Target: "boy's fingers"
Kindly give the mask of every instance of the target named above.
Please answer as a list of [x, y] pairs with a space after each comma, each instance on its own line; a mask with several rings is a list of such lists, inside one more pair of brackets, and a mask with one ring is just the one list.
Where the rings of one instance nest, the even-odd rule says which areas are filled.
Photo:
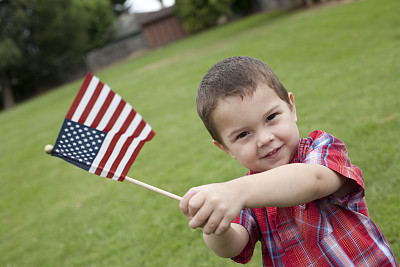
[[193, 198], [191, 202], [189, 204], [189, 215], [192, 217], [189, 223], [189, 226], [194, 229], [200, 227], [207, 224], [206, 223], [213, 210], [206, 206], [203, 206], [203, 201], [200, 201], [192, 204], [193, 201], [194, 203], [196, 199]]
[[223, 215], [219, 213], [215, 212], [213, 212], [209, 217], [205, 224], [203, 226], [203, 233], [208, 235], [214, 233], [219, 226], [221, 221], [223, 217]]
[[196, 216], [200, 208], [202, 208], [203, 204], [204, 204], [205, 200], [204, 196], [201, 194], [194, 194], [189, 201], [188, 206], [188, 214], [191, 218], [192, 217]]
[[227, 231], [231, 224], [231, 220], [225, 217], [221, 220], [221, 222], [220, 223], [214, 232], [215, 235], [220, 235], [224, 233], [226, 231]]
[[179, 207], [182, 213], [189, 219], [190, 219], [189, 212], [189, 202], [193, 196], [197, 193], [197, 190], [196, 190], [192, 188], [185, 194], [180, 202]]

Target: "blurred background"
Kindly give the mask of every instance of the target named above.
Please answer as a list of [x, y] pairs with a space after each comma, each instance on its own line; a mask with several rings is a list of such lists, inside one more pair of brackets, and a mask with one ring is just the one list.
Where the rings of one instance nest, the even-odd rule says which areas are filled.
[[[295, 96], [300, 134], [305, 138], [313, 129], [325, 130], [345, 142], [352, 162], [363, 170], [369, 213], [389, 242], [396, 256], [400, 256], [400, 141], [400, 78], [400, 1], [396, 0], [197, 0], [154, 1], [94, 0], [0, 0], [0, 266], [237, 266], [231, 260], [218, 258], [203, 243], [201, 230], [190, 230], [178, 207], [178, 202], [126, 182], [120, 183], [88, 173], [61, 160], [43, 153], [45, 144], [54, 144], [65, 116], [87, 72], [91, 72], [133, 106], [156, 131], [154, 139], [146, 143], [129, 171], [129, 176], [181, 196], [192, 187], [208, 183], [221, 182], [243, 176], [247, 171], [227, 155], [216, 149], [197, 115], [195, 104], [196, 91], [202, 77], [213, 64], [226, 57], [242, 55], [257, 57], [270, 65], [285, 86]], [[247, 266], [262, 266], [260, 248]]]
[[0, 70], [0, 109], [7, 109], [15, 104], [61, 84], [83, 76], [86, 72], [99, 70], [136, 53], [162, 46], [194, 33], [258, 12], [310, 6], [321, 0], [254, 0], [250, 1], [240, 0], [209, 1], [205, 0], [193, 2], [186, 0], [175, 1], [171, 0], [94, 0], [85, 1], [71, 0], [44, 1], [22, 0], [0, 0]]

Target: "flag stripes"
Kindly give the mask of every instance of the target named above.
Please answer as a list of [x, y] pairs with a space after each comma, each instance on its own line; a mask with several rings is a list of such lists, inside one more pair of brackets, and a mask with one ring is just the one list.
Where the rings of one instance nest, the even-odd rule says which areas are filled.
[[100, 110], [103, 106], [106, 101], [103, 100], [106, 99], [110, 92], [110, 88], [106, 85], [105, 84], [102, 88], [101, 85], [103, 85], [104, 84], [100, 84], [101, 92], [100, 93], [94, 105], [88, 115], [88, 116], [85, 121], [84, 124], [88, 125], [92, 125], [92, 127], [97, 128], [95, 127], [99, 124], [94, 122], [97, 116], [100, 112]]
[[95, 91], [93, 92], [92, 96], [89, 101], [81, 116], [80, 117], [78, 122], [82, 124], [84, 124], [86, 121], [89, 115], [89, 114], [93, 109], [93, 107], [100, 94], [101, 90], [102, 90], [104, 85], [100, 82], [99, 82], [96, 87]]
[[104, 84], [96, 77], [88, 73], [67, 114], [65, 119], [91, 127], [106, 134], [105, 138], [94, 159], [90, 164], [89, 172], [94, 173], [101, 176], [123, 181], [127, 173], [145, 142], [151, 140], [155, 134], [150, 125], [145, 122], [140, 114], [135, 111], [130, 104], [125, 101], [117, 94], [112, 91], [108, 86]]
[[112, 100], [113, 100], [115, 94], [114, 92], [110, 90], [105, 100], [102, 104], [101, 108], [100, 108], [99, 112], [95, 118], [93, 124], [92, 122], [92, 126], [97, 129], [100, 122], [100, 121], [110, 105]]
[[66, 116], [67, 119], [71, 120], [73, 115], [75, 112], [85, 93], [86, 89], [83, 89], [88, 87], [90, 82], [91, 82], [91, 79], [87, 79], [90, 74], [88, 74], [85, 79], [81, 86], [80, 90], [79, 90], [77, 95], [74, 100]]

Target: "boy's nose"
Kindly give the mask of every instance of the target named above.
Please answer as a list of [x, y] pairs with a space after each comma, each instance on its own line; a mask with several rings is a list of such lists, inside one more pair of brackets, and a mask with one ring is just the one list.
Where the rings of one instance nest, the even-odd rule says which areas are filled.
[[259, 148], [264, 146], [267, 145], [274, 140], [274, 135], [273, 133], [269, 131], [264, 129], [265, 130], [260, 130], [258, 136], [257, 141], [257, 145]]

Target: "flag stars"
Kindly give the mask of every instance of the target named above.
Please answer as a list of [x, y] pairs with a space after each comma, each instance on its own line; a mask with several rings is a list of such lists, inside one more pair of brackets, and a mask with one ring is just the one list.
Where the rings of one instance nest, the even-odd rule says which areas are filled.
[[78, 123], [71, 121], [66, 121], [60, 133], [61, 133], [53, 151], [59, 155], [63, 157], [68, 158], [81, 165], [90, 166], [95, 158], [100, 149], [102, 143], [106, 135], [102, 132], [92, 128], [83, 126]]

